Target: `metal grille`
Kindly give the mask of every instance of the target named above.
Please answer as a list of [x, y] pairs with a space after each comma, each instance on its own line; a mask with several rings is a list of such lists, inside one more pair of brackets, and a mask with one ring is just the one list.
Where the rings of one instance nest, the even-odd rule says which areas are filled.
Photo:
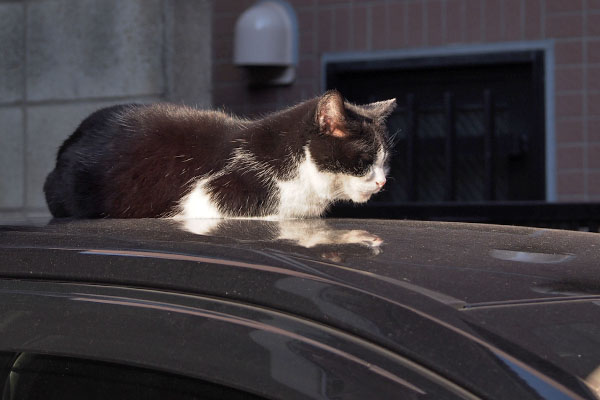
[[404, 104], [389, 118], [388, 127], [391, 133], [396, 133], [397, 141], [391, 170], [392, 179], [388, 189], [388, 194], [382, 200], [398, 202], [413, 201], [438, 202], [443, 201], [477, 201], [505, 199], [507, 194], [505, 187], [506, 177], [506, 165], [497, 162], [495, 145], [507, 136], [506, 111], [500, 106], [494, 106], [491, 91], [484, 91], [480, 104], [456, 105], [451, 91], [444, 94], [444, 107], [428, 107], [418, 105], [413, 94], [407, 95]]
[[510, 201], [541, 200], [545, 199], [544, 160], [545, 138], [543, 120], [543, 62], [540, 52], [522, 52], [489, 56], [449, 57], [420, 59], [331, 63], [327, 67], [327, 87], [338, 89], [350, 100], [359, 104], [396, 97], [399, 106], [388, 121], [389, 131], [397, 134], [397, 142], [392, 160], [390, 179], [385, 191], [374, 198], [375, 201], [397, 204], [409, 202], [434, 203], [444, 202], [463, 203], [495, 201]]

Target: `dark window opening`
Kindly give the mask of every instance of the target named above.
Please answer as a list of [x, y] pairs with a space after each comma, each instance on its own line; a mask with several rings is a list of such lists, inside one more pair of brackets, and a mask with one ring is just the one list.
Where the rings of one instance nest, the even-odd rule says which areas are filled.
[[398, 106], [388, 121], [389, 133], [397, 133], [397, 143], [391, 164], [390, 178], [385, 191], [373, 200], [390, 203], [417, 202], [467, 202], [545, 200], [546, 195], [545, 172], [544, 79], [543, 54], [540, 50], [497, 54], [392, 60], [333, 62], [326, 66], [327, 89], [337, 88], [349, 101], [361, 104], [396, 97]]
[[75, 358], [41, 354], [0, 352], [0, 400], [30, 400], [109, 399], [113, 400], [154, 399], [259, 399], [259, 397], [236, 389], [189, 377], [148, 369], [112, 363]]

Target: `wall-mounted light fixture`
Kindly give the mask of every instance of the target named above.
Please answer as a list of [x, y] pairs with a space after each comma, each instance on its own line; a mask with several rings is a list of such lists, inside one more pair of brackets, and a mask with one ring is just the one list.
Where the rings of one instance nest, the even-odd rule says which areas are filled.
[[283, 85], [292, 83], [295, 77], [295, 70], [298, 60], [298, 27], [296, 15], [292, 7], [284, 1], [276, 0], [261, 0], [243, 12], [237, 20], [235, 27], [234, 46], [234, 64], [245, 68], [252, 83], [257, 84]]

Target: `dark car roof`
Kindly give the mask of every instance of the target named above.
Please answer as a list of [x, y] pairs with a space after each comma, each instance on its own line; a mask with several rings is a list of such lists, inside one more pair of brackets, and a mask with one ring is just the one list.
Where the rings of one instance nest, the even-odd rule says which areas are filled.
[[[598, 381], [600, 358], [600, 234], [474, 224], [373, 220], [318, 220], [272, 221], [251, 220], [179, 221], [154, 219], [150, 220], [81, 220], [7, 224], [0, 228], [0, 278], [111, 285], [211, 296], [280, 311], [347, 332], [419, 363], [479, 395], [522, 396], [520, 383], [534, 396], [590, 397], [589, 387]], [[513, 386], [497, 384], [512, 377]]]

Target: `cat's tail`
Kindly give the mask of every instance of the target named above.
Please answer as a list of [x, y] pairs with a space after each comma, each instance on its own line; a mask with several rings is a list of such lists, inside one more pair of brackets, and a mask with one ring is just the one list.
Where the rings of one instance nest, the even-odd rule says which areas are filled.
[[60, 218], [67, 217], [71, 216], [67, 210], [65, 205], [62, 200], [64, 196], [61, 195], [62, 191], [60, 187], [61, 183], [58, 178], [56, 168], [47, 177], [43, 188], [47, 204], [52, 215], [56, 218]]

